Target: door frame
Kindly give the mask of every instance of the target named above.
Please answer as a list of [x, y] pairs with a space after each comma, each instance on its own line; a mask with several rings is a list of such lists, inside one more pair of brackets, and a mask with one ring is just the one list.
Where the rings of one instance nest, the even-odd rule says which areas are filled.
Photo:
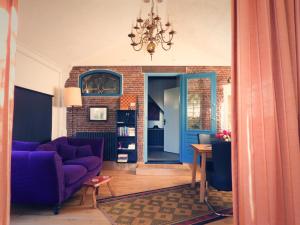
[[[143, 152], [144, 156], [144, 163], [148, 162], [148, 82], [150, 77], [179, 77], [180, 81], [180, 86], [179, 84], [180, 91], [180, 95], [179, 102], [180, 100], [179, 111], [180, 122], [182, 119], [182, 109], [181, 111], [182, 105], [181, 92], [182, 80], [182, 76], [186, 74], [178, 73], [144, 73], [144, 122], [144, 133], [143, 131], [144, 139], [144, 148]], [[179, 160], [181, 163], [181, 150], [182, 152], [181, 145], [182, 147], [181, 135], [182, 123], [180, 123], [179, 128]]]

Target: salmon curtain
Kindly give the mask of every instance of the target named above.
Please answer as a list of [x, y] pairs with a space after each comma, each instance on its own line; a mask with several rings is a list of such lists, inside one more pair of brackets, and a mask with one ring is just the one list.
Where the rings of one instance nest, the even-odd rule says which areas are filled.
[[9, 225], [10, 199], [10, 178], [11, 144], [12, 132], [13, 110], [13, 105], [15, 62], [16, 43], [17, 25], [17, 0], [0, 0], [0, 225]]
[[299, 147], [300, 79], [300, 0], [232, 0], [233, 48], [233, 76], [232, 80], [233, 90], [233, 152], [232, 156], [233, 168], [234, 225], [300, 225], [300, 151]]

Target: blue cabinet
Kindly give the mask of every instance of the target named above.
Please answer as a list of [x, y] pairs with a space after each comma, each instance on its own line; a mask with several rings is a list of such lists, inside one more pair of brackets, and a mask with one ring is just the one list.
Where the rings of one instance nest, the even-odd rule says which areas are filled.
[[117, 158], [117, 162], [124, 163], [136, 163], [137, 161], [137, 127], [136, 123], [137, 119], [137, 115], [135, 110], [117, 110], [116, 121], [116, 144]]

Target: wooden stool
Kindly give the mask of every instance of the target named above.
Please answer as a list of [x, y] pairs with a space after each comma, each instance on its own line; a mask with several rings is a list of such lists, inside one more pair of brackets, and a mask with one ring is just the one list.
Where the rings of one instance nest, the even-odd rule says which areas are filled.
[[87, 192], [89, 188], [92, 188], [93, 206], [95, 209], [97, 206], [97, 197], [99, 193], [99, 187], [104, 184], [106, 183], [109, 190], [112, 196], [114, 196], [114, 193], [109, 183], [110, 182], [112, 178], [109, 176], [98, 176], [90, 179], [83, 184], [83, 192], [80, 205], [84, 204]]

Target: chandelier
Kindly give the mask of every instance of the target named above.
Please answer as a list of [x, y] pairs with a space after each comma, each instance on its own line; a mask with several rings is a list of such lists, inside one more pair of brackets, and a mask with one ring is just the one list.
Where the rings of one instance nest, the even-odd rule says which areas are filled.
[[[155, 51], [156, 46], [161, 45], [162, 49], [166, 50], [170, 50], [172, 45], [173, 45], [172, 41], [173, 37], [176, 32], [172, 29], [171, 24], [169, 21], [163, 26], [161, 19], [157, 12], [155, 15], [154, 10], [154, 0], [151, 0], [151, 10], [146, 19], [144, 20], [139, 16], [136, 21], [136, 25], [132, 27], [132, 31], [128, 36], [131, 40], [131, 45], [135, 51], [140, 51], [143, 47], [145, 45], [148, 52], [151, 56], [152, 61], [152, 56]], [[163, 0], [157, 0], [157, 2], [161, 2]], [[145, 0], [145, 2], [149, 2], [149, 0]]]

